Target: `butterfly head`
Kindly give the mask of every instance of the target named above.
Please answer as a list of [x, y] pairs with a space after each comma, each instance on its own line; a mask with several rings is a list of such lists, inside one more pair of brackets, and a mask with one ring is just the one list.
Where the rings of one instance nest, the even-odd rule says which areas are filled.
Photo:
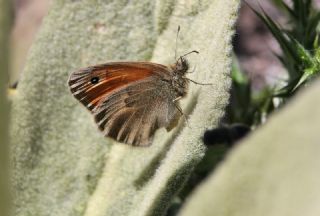
[[175, 64], [174, 69], [174, 73], [179, 76], [183, 76], [187, 72], [189, 68], [189, 64], [187, 60], [187, 59], [182, 56], [177, 60], [177, 62]]
[[195, 50], [192, 51], [187, 53], [179, 57], [175, 64], [175, 66], [174, 70], [177, 75], [184, 76], [185, 74], [189, 69], [189, 63], [185, 57], [190, 54], [193, 53], [194, 53], [198, 54], [199, 52]]

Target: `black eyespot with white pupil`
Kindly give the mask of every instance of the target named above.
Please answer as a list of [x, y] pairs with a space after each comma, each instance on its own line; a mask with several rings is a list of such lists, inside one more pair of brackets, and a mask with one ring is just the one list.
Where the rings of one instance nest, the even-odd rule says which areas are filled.
[[99, 77], [92, 77], [90, 81], [92, 84], [97, 84], [99, 81]]

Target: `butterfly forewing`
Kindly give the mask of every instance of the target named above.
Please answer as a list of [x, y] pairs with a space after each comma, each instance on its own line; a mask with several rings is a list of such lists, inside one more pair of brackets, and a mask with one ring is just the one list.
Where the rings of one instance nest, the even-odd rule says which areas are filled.
[[90, 110], [95, 117], [95, 120], [103, 134], [121, 142], [133, 145], [145, 146], [150, 144], [156, 129], [163, 127], [171, 127], [180, 116], [173, 101], [175, 99], [171, 92], [170, 83], [167, 81], [171, 78], [169, 73], [167, 67], [158, 64], [143, 62], [137, 63], [112, 63], [90, 67], [72, 73], [69, 79], [69, 87], [74, 96]]
[[[82, 69], [78, 71], [72, 73], [69, 79], [69, 85], [70, 89], [74, 96], [90, 110], [91, 110], [105, 97], [110, 93], [116, 89], [120, 88], [127, 85], [132, 82], [143, 79], [147, 77], [154, 76], [160, 76], [167, 75], [164, 73], [165, 69], [164, 66], [156, 64], [144, 63], [139, 64], [135, 63], [124, 63], [120, 62], [118, 63], [112, 63], [94, 66]], [[157, 68], [157, 70], [152, 70], [153, 67]]]

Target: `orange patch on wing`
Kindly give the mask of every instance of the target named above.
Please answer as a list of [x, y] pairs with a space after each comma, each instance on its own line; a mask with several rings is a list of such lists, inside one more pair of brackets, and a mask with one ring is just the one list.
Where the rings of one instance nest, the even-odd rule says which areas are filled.
[[109, 65], [104, 68], [98, 68], [97, 70], [93, 70], [91, 77], [95, 77], [96, 75], [100, 79], [98, 83], [91, 86], [85, 90], [86, 98], [86, 103], [95, 106], [103, 99], [107, 97], [111, 93], [115, 90], [123, 87], [133, 82], [144, 79], [153, 75], [153, 71], [149, 69], [130, 66], [118, 65], [113, 66]]

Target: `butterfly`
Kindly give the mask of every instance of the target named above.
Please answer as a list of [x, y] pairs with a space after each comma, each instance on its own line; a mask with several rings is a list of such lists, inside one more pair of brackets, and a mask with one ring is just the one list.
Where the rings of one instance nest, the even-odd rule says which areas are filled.
[[148, 62], [114, 62], [92, 66], [78, 70], [72, 73], [69, 78], [68, 83], [70, 90], [74, 97], [84, 105], [93, 115], [96, 123], [101, 131], [106, 137], [110, 137], [117, 141], [135, 146], [149, 146], [157, 129], [164, 127], [169, 131], [175, 127], [183, 113], [179, 105], [179, 100], [187, 95], [189, 81], [196, 82], [187, 78], [186, 75], [189, 69], [189, 64], [185, 56], [191, 53], [199, 53], [196, 51], [192, 51], [179, 57], [174, 64], [167, 66], [160, 64]]

